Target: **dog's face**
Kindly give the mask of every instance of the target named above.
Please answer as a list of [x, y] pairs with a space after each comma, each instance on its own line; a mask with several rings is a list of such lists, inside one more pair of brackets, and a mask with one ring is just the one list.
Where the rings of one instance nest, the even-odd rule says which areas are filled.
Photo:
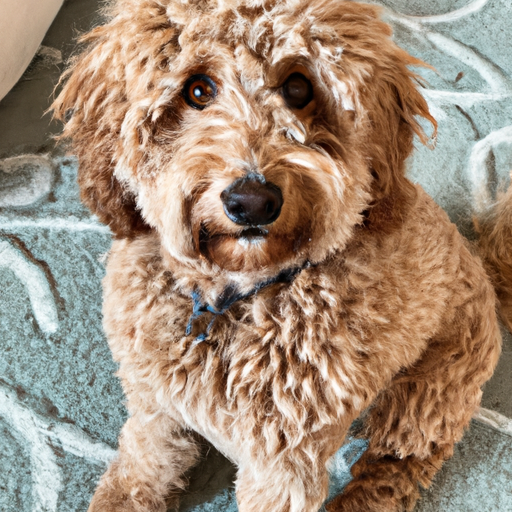
[[406, 65], [419, 63], [391, 43], [389, 27], [378, 19], [375, 7], [337, 0], [230, 1], [120, 0], [114, 8], [111, 22], [88, 35], [92, 45], [77, 62], [54, 108], [61, 116], [71, 110], [65, 133], [71, 136], [81, 164], [80, 178], [83, 200], [120, 236], [132, 236], [143, 229], [156, 228], [167, 251], [180, 262], [242, 272], [297, 265], [306, 260], [317, 261], [344, 247], [366, 211], [404, 185], [403, 163], [411, 150], [413, 133], [422, 134], [413, 116], [431, 117]]

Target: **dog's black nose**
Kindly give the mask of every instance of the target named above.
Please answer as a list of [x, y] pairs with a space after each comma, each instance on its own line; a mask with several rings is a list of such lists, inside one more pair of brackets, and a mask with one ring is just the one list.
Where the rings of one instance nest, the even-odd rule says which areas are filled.
[[266, 225], [272, 223], [279, 217], [283, 203], [283, 199], [281, 191], [277, 186], [271, 183], [267, 183], [261, 175], [252, 173], [244, 177], [239, 179], [234, 182], [222, 192], [220, 196], [224, 206], [224, 210], [229, 219], [237, 224], [251, 226]]

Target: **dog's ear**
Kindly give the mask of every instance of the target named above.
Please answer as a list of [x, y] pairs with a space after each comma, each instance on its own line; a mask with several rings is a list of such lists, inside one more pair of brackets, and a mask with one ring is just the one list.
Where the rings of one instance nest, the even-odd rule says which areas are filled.
[[[423, 62], [411, 56], [392, 41], [392, 28], [381, 19], [382, 8], [375, 6], [350, 2], [337, 2], [330, 14], [336, 26], [343, 49], [343, 57], [346, 67], [340, 66], [341, 73], [350, 77], [351, 88], [355, 89], [356, 101], [362, 110], [362, 122], [368, 126], [367, 147], [375, 178], [374, 193], [376, 198], [386, 196], [397, 187], [407, 187], [408, 184], [404, 178], [404, 162], [413, 149], [413, 140], [415, 133], [424, 144], [429, 140], [418, 121], [418, 116], [428, 120], [434, 127], [432, 138], [436, 137], [437, 125], [435, 119], [431, 116], [426, 101], [417, 89], [421, 84], [420, 77], [410, 70], [409, 66], [426, 66]], [[332, 1], [325, 5], [333, 6]], [[347, 80], [342, 77], [340, 81]]]
[[[412, 151], [415, 134], [423, 144], [428, 144], [430, 140], [434, 141], [437, 134], [437, 123], [430, 113], [427, 103], [418, 89], [421, 85], [421, 78], [410, 70], [408, 66], [426, 66], [423, 62], [413, 57], [390, 42], [389, 55], [379, 63], [372, 90], [369, 95], [368, 115], [372, 128], [372, 167], [378, 181], [377, 188], [382, 195], [386, 196], [397, 187], [404, 187], [405, 161]], [[432, 136], [428, 137], [419, 122], [420, 117], [430, 122], [433, 128]]]
[[96, 28], [80, 41], [88, 45], [86, 50], [73, 61], [61, 80], [66, 83], [52, 106], [54, 117], [64, 122], [65, 127], [61, 138], [71, 138], [72, 148], [79, 160], [78, 179], [82, 201], [106, 224], [110, 227], [115, 236], [128, 237], [148, 229], [136, 207], [135, 196], [123, 186], [114, 175], [116, 149], [119, 145], [120, 129], [127, 110], [125, 73], [121, 55], [122, 50], [110, 36], [108, 26]]

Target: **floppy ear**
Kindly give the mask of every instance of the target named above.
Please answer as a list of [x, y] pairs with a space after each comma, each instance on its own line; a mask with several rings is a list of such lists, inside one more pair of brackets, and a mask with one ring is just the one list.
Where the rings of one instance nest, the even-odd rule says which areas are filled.
[[65, 122], [62, 138], [71, 138], [72, 148], [79, 160], [78, 180], [80, 187], [82, 201], [98, 216], [101, 221], [108, 225], [116, 236], [125, 237], [148, 229], [136, 207], [135, 199], [132, 193], [125, 189], [114, 175], [116, 149], [119, 144], [120, 128], [127, 110], [126, 86], [122, 61], [120, 56], [122, 49], [110, 35], [109, 25], [95, 29], [81, 40], [89, 44], [88, 49], [74, 61], [63, 77], [61, 81], [67, 80], [62, 90], [52, 106], [54, 117]]
[[424, 144], [428, 143], [429, 139], [418, 121], [418, 116], [427, 120], [433, 125], [432, 141], [437, 136], [437, 123], [430, 113], [426, 101], [417, 88], [421, 85], [421, 78], [409, 70], [407, 66], [426, 66], [423, 62], [412, 57], [389, 40], [387, 49], [377, 66], [374, 87], [369, 88], [367, 111], [372, 128], [371, 157], [373, 170], [376, 177], [376, 195], [387, 196], [398, 188], [405, 188], [409, 186], [405, 179], [405, 160], [412, 153], [414, 134]]
[[[76, 58], [61, 80], [65, 85], [52, 106], [55, 117], [66, 122], [62, 137], [71, 139], [73, 149], [79, 159], [79, 169], [78, 178], [83, 202], [105, 223], [109, 225], [116, 237], [126, 237], [150, 229], [137, 209], [135, 191], [128, 188], [126, 176], [135, 175], [138, 163], [143, 156], [144, 150], [138, 127], [147, 116], [149, 103], [162, 76], [169, 73], [169, 64], [177, 50], [178, 29], [170, 20], [166, 7], [154, 0], [120, 0], [113, 4], [110, 21], [105, 25], [94, 29], [80, 41], [88, 46], [85, 51]], [[123, 182], [118, 177], [116, 167], [120, 160], [123, 174]], [[128, 116], [131, 123], [126, 123]]]
[[436, 122], [429, 112], [428, 105], [418, 90], [420, 78], [407, 68], [410, 66], [426, 66], [423, 62], [412, 57], [391, 40], [392, 28], [380, 19], [382, 9], [376, 6], [351, 2], [339, 2], [331, 14], [343, 48], [341, 72], [349, 76], [357, 98], [356, 102], [361, 110], [359, 120], [366, 125], [365, 147], [370, 160], [374, 176], [373, 196], [376, 200], [387, 196], [398, 189], [412, 187], [404, 178], [404, 162], [413, 149], [413, 138], [416, 133], [424, 144], [428, 139], [418, 122], [416, 116], [424, 117], [434, 125], [434, 138], [437, 130]]

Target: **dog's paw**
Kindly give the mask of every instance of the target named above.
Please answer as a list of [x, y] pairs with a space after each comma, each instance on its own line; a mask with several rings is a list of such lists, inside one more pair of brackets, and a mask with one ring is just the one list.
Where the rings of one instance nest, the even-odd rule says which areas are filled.
[[418, 497], [417, 489], [401, 489], [398, 482], [398, 488], [394, 488], [392, 482], [388, 482], [387, 485], [366, 485], [366, 482], [363, 480], [350, 483], [343, 493], [337, 496], [325, 506], [327, 512], [405, 512], [412, 511]]
[[105, 488], [99, 487], [95, 494], [88, 509], [88, 512], [171, 512], [178, 510], [178, 500], [170, 498], [166, 501], [156, 499], [152, 496], [145, 499], [139, 496], [135, 499], [131, 496], [114, 488]]

